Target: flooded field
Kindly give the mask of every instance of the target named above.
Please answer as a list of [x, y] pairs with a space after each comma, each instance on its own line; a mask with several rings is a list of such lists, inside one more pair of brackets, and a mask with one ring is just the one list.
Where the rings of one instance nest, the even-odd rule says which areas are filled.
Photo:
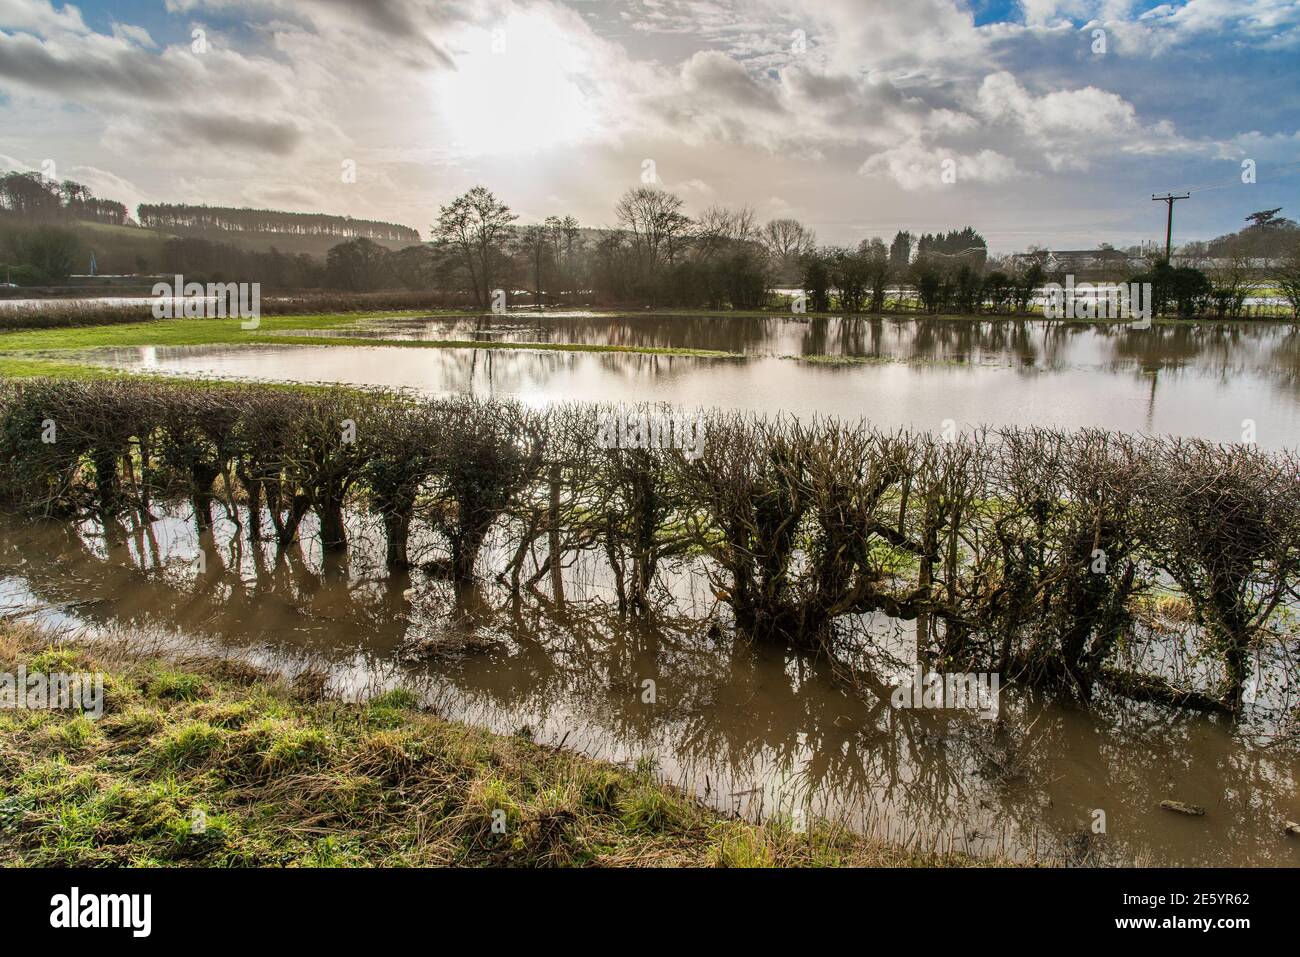
[[[1276, 349], [1297, 349], [1291, 323], [1196, 323], [1140, 329], [1121, 323], [1107, 324], [1015, 318], [948, 318], [744, 316], [602, 314], [579, 309], [476, 317], [385, 318], [319, 333], [300, 329], [302, 335], [330, 335], [412, 341], [476, 340], [509, 343], [548, 343], [635, 348], [684, 348], [714, 350], [760, 356], [832, 356], [908, 360], [1041, 364], [1048, 368], [1062, 365], [1101, 364], [1127, 359], [1163, 365], [1209, 349], [1241, 350], [1243, 360], [1251, 353], [1260, 365], [1269, 365]], [[1292, 355], [1291, 365], [1300, 364], [1300, 355]]]
[[[915, 652], [912, 625], [877, 615], [854, 621], [860, 668], [754, 644], [733, 634], [697, 568], [677, 567], [667, 576], [674, 601], [652, 624], [632, 624], [608, 610], [608, 584], [595, 564], [581, 560], [565, 570], [562, 601], [536, 591], [520, 600], [490, 583], [466, 591], [419, 571], [389, 579], [383, 572], [379, 532], [367, 519], [349, 516], [349, 555], [323, 560], [312, 527], [280, 563], [271, 546], [251, 547], [220, 520], [212, 537], [197, 538], [187, 509], [174, 509], [107, 540], [99, 529], [0, 518], [0, 607], [78, 633], [124, 635], [173, 647], [234, 654], [289, 674], [324, 668], [336, 693], [356, 699], [400, 684], [415, 689], [438, 714], [622, 762], [653, 756], [663, 774], [719, 808], [753, 817], [815, 815], [914, 846], [1076, 863], [1300, 865], [1300, 844], [1281, 833], [1277, 822], [1300, 811], [1296, 753], [1277, 737], [1277, 698], [1235, 729], [1223, 719], [1107, 699], [1088, 712], [1003, 688], [999, 719], [986, 721], [967, 712], [899, 710], [888, 705], [891, 687]], [[1207, 815], [1193, 819], [1159, 809], [1164, 798], [1201, 804]], [[645, 701], [645, 680], [655, 681], [654, 703]], [[485, 557], [488, 568], [502, 559], [499, 546]], [[1094, 833], [1098, 810], [1104, 812], [1105, 834]], [[412, 552], [428, 554], [433, 543], [422, 542]]]
[[864, 418], [879, 426], [939, 431], [949, 419], [959, 428], [981, 425], [1093, 426], [1149, 434], [1174, 434], [1240, 442], [1248, 419], [1263, 448], [1293, 448], [1300, 443], [1300, 335], [1292, 324], [1203, 323], [1131, 329], [1124, 326], [1035, 320], [634, 318], [573, 315], [566, 318], [438, 319], [396, 320], [333, 331], [338, 335], [411, 340], [454, 340], [716, 350], [741, 354], [744, 358], [512, 349], [271, 346], [142, 347], [98, 352], [95, 360], [108, 365], [167, 373], [395, 387], [431, 394], [458, 392], [513, 395], [535, 403], [569, 400], [620, 402], [667, 401], [686, 407], [711, 406], [756, 412]]
[[[835, 660], [748, 640], [735, 626], [697, 556], [675, 558], [657, 573], [664, 600], [645, 621], [618, 615], [608, 566], [596, 549], [576, 550], [561, 574], [513, 593], [495, 578], [512, 552], [508, 539], [488, 538], [474, 587], [455, 586], [437, 570], [445, 544], [426, 528], [411, 546], [414, 571], [390, 575], [385, 569], [383, 532], [373, 517], [347, 513], [347, 552], [322, 553], [314, 516], [285, 554], [246, 539], [247, 505], [229, 502], [211, 533], [198, 537], [189, 507], [157, 506], [158, 518], [112, 529], [0, 518], [0, 611], [88, 634], [118, 635], [243, 657], [286, 674], [322, 669], [338, 695], [358, 699], [402, 684], [441, 715], [622, 763], [653, 758], [662, 774], [722, 810], [755, 819], [818, 817], [913, 847], [1077, 864], [1300, 865], [1300, 843], [1282, 833], [1280, 822], [1300, 818], [1300, 768], [1294, 732], [1300, 691], [1294, 639], [1263, 655], [1243, 721], [1101, 695], [1088, 710], [1022, 687], [1004, 687], [995, 721], [960, 710], [900, 710], [889, 699], [916, 659], [916, 623], [879, 614], [846, 616]], [[379, 339], [519, 343], [521, 348], [259, 345], [110, 349], [93, 354], [99, 364], [179, 375], [393, 387], [428, 394], [510, 395], [537, 406], [566, 401], [642, 402], [865, 420], [879, 427], [936, 431], [954, 425], [1086, 427], [1241, 442], [1248, 422], [1260, 447], [1293, 450], [1300, 444], [1300, 340], [1291, 324], [1186, 324], [1145, 328], [1037, 321], [620, 318], [575, 315], [493, 320], [427, 319], [367, 323], [335, 333]], [[1145, 674], [1199, 667], [1170, 640], [1140, 634], [1119, 653]], [[530, 344], [722, 351], [734, 358], [526, 348]], [[1165, 799], [1203, 806], [1201, 818], [1161, 810]]]

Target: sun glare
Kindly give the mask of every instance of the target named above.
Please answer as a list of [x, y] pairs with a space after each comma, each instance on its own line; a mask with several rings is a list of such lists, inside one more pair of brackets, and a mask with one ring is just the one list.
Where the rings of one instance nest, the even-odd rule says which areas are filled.
[[567, 145], [591, 136], [597, 129], [595, 111], [581, 80], [589, 74], [590, 56], [548, 18], [534, 14], [520, 14], [512, 17], [501, 31], [476, 30], [466, 34], [458, 47], [455, 70], [440, 74], [435, 81], [435, 94], [445, 136], [452, 147], [471, 155], [506, 153]]

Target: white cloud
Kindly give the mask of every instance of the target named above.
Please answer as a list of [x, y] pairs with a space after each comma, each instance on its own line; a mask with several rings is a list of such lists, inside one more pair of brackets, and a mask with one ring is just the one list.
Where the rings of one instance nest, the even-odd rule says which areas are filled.
[[[1201, 36], [1260, 48], [1291, 42], [1298, 3], [1194, 0], [1137, 14], [1125, 0], [1025, 0], [1022, 21], [976, 27], [969, 3], [944, 0], [630, 0], [618, 7], [554, 0], [371, 0], [166, 0], [173, 21], [150, 32], [130, 23], [113, 23], [110, 34], [91, 31], [76, 8], [37, 0], [0, 0], [0, 89], [12, 98], [0, 111], [0, 122], [22, 132], [5, 149], [30, 163], [56, 151], [61, 165], [112, 171], [151, 199], [308, 206], [426, 226], [452, 193], [481, 180], [522, 210], [573, 212], [593, 222], [607, 221], [617, 193], [639, 182], [640, 161], [649, 155], [692, 202], [754, 202], [768, 195], [834, 230], [914, 210], [920, 194], [938, 187], [945, 159], [991, 210], [1020, 209], [1025, 185], [1102, 176], [1110, 166], [1155, 155], [1212, 161], [1252, 145], [1237, 128], [1187, 135], [1132, 88], [1164, 73], [1144, 56], [1123, 61], [1124, 71], [1053, 60], [1094, 19], [1112, 34], [1112, 52], [1167, 50]], [[208, 25], [209, 52], [193, 54], [188, 31], [205, 17], [245, 26], [228, 36]], [[959, 205], [960, 189], [922, 207], [943, 218], [974, 214]], [[1292, 131], [1257, 134], [1282, 153]], [[358, 163], [356, 184], [339, 181], [344, 158]], [[801, 52], [791, 42], [797, 29], [807, 41]], [[1168, 80], [1185, 84], [1195, 69]], [[505, 50], [492, 52], [498, 29]]]
[[992, 149], [982, 149], [972, 154], [960, 154], [943, 147], [927, 148], [916, 141], [873, 154], [859, 168], [860, 174], [870, 177], [886, 176], [908, 191], [936, 190], [951, 186], [982, 183], [1001, 183], [1020, 175], [1014, 160]]
[[1300, 44], [1300, 5], [1292, 0], [1188, 0], [1178, 3], [1166, 3], [1135, 13], [1132, 3], [1122, 0], [1020, 0], [1026, 24], [1031, 29], [1048, 30], [1080, 23], [1087, 28], [1101, 27], [1114, 39], [1116, 51], [1126, 55], [1158, 56], [1178, 47], [1203, 39], [1230, 36], [1235, 44], [1260, 48], [1286, 49]]
[[0, 29], [32, 31], [44, 34], [69, 32], [79, 34], [90, 33], [78, 8], [68, 3], [57, 9], [48, 0], [0, 0]]
[[1009, 72], [1000, 72], [985, 77], [977, 94], [975, 108], [988, 123], [988, 127], [1012, 128], [1025, 141], [1051, 155], [1075, 154], [1081, 162], [1101, 153], [1126, 152], [1150, 153], [1178, 149], [1197, 149], [1195, 145], [1177, 136], [1171, 125], [1166, 123], [1142, 124], [1133, 105], [1116, 94], [1092, 86], [1033, 95]]
[[113, 35], [116, 39], [144, 47], [153, 48], [158, 47], [146, 28], [133, 25], [114, 22], [112, 26]]

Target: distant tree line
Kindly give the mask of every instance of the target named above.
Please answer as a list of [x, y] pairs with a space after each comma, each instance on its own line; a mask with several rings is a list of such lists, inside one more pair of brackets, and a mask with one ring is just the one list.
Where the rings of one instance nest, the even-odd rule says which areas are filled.
[[[615, 205], [615, 227], [584, 231], [572, 217], [549, 216], [542, 224], [517, 226], [515, 214], [489, 190], [479, 185], [442, 208], [427, 254], [406, 250], [398, 254], [350, 249], [331, 255], [332, 286], [381, 281], [386, 257], [405, 257], [421, 268], [406, 271], [405, 283], [431, 280], [441, 291], [465, 290], [478, 307], [488, 309], [498, 288], [514, 305], [564, 302], [661, 307], [761, 309], [790, 304], [807, 312], [1031, 313], [1039, 309], [1039, 293], [1045, 282], [1065, 282], [1064, 269], [1044, 250], [1016, 257], [990, 258], [986, 239], [972, 226], [916, 235], [901, 229], [887, 246], [881, 237], [864, 238], [856, 247], [818, 245], [814, 231], [791, 217], [760, 224], [751, 208], [709, 207], [697, 216], [687, 215], [682, 198], [649, 184], [628, 190]], [[1294, 224], [1268, 210], [1253, 215], [1235, 243], [1236, 257], [1176, 266], [1151, 256], [1143, 272], [1112, 278], [1151, 283], [1156, 314], [1237, 318], [1247, 314], [1246, 301], [1263, 280], [1271, 280], [1295, 310], [1298, 301], [1286, 291], [1300, 285], [1300, 277], [1285, 265], [1300, 258]], [[1253, 243], [1277, 254], [1267, 267], [1243, 259], [1241, 249]]]
[[25, 222], [52, 223], [84, 220], [119, 225], [127, 222], [127, 209], [122, 203], [111, 200], [96, 198], [86, 186], [68, 179], [60, 183], [34, 172], [11, 172], [0, 176], [0, 209], [14, 218]]
[[[1027, 309], [1047, 273], [1041, 264], [990, 269], [986, 240], [972, 226], [918, 237], [900, 230], [888, 246], [879, 238], [865, 239], [856, 247], [818, 245], [814, 231], [791, 217], [760, 223], [752, 209], [711, 206], [695, 217], [687, 214], [681, 197], [649, 184], [628, 190], [614, 207], [615, 226], [600, 230], [582, 229], [573, 217], [550, 216], [540, 225], [516, 226], [516, 215], [489, 190], [479, 185], [440, 209], [426, 271], [444, 289], [466, 289], [480, 308], [491, 308], [494, 290], [506, 290], [510, 303], [540, 304], [576, 301], [593, 304], [764, 310], [784, 302], [776, 293], [784, 286], [806, 312], [914, 310], [937, 312], [956, 310], [1008, 312]], [[333, 254], [329, 274], [375, 276], [379, 268], [357, 249]]]
[[86, 260], [86, 250], [80, 236], [71, 227], [79, 223], [91, 222], [122, 226], [128, 222], [126, 206], [119, 202], [95, 197], [87, 186], [71, 180], [56, 181], [35, 172], [9, 172], [0, 177], [0, 281], [17, 285], [39, 285], [67, 277]]
[[83, 248], [78, 236], [68, 229], [46, 224], [17, 223], [0, 225], [0, 280], [18, 285], [39, 285], [54, 279], [66, 278], [81, 263]]
[[[712, 206], [690, 216], [681, 197], [656, 185], [628, 189], [614, 206], [612, 226], [585, 228], [571, 215], [550, 215], [538, 223], [520, 224], [516, 214], [483, 185], [474, 187], [441, 207], [427, 244], [409, 227], [339, 216], [176, 204], [144, 204], [139, 209], [141, 225], [210, 234], [170, 239], [158, 246], [131, 249], [125, 237], [112, 237], [116, 269], [133, 253], [135, 272], [179, 272], [207, 281], [260, 281], [274, 290], [329, 289], [355, 294], [400, 289], [433, 294], [442, 303], [478, 307], [569, 304], [759, 310], [776, 308], [813, 313], [889, 312], [1023, 314], [1037, 312], [1043, 283], [1064, 282], [1069, 263], [1040, 248], [1012, 257], [990, 257], [986, 239], [971, 225], [933, 233], [899, 230], [888, 244], [880, 237], [863, 238], [856, 246], [821, 245], [812, 229], [788, 216], [761, 223], [752, 208]], [[1250, 214], [1245, 228], [1209, 242], [1184, 245], [1172, 264], [1151, 253], [1143, 270], [1107, 279], [1151, 283], [1156, 315], [1234, 319], [1251, 314], [1247, 300], [1265, 288], [1300, 318], [1300, 227], [1277, 208]], [[89, 234], [61, 229], [75, 218], [124, 221], [126, 210], [69, 181], [57, 186], [36, 174], [12, 173], [0, 180], [0, 263], [24, 285], [65, 277], [86, 256]], [[210, 233], [339, 237], [324, 257], [245, 249], [219, 240]], [[1132, 257], [1103, 244], [1097, 257], [1125, 269]], [[408, 242], [395, 251], [383, 243]]]
[[1278, 207], [1253, 213], [1246, 217], [1247, 226], [1236, 232], [1227, 234], [1205, 243], [1191, 243], [1180, 248], [1179, 253], [1184, 256], [1202, 256], [1216, 259], [1240, 257], [1259, 259], [1270, 259], [1286, 255], [1295, 244], [1300, 241], [1300, 225], [1293, 220], [1279, 215], [1282, 208]]
[[266, 251], [249, 250], [231, 243], [224, 243], [196, 237], [176, 237], [168, 240], [163, 244], [156, 272], [183, 275], [187, 281], [214, 282], [259, 282], [273, 291], [318, 288], [324, 284], [324, 269], [319, 259], [306, 253], [292, 254], [281, 252], [273, 247]]
[[418, 242], [420, 238], [417, 229], [397, 224], [328, 214], [283, 212], [276, 210], [181, 204], [141, 204], [137, 211], [140, 226], [172, 231], [289, 234], [303, 236], [323, 236], [349, 239], [358, 237], [384, 241]]
[[432, 255], [436, 280], [469, 291], [479, 308], [491, 308], [497, 290], [504, 290], [517, 305], [519, 292], [533, 305], [581, 300], [587, 303], [754, 309], [768, 307], [776, 281], [797, 281], [801, 259], [815, 244], [813, 233], [794, 219], [775, 219], [761, 226], [752, 209], [712, 206], [695, 218], [687, 215], [681, 198], [661, 188], [649, 185], [627, 190], [615, 206], [615, 227], [596, 230], [582, 228], [573, 216], [554, 215], [537, 224], [518, 226], [515, 214], [483, 186], [476, 187], [442, 207], [433, 231]]

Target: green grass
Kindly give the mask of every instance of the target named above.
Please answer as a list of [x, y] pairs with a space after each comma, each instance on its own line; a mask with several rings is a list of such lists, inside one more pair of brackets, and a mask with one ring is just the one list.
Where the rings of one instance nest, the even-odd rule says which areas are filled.
[[162, 240], [173, 238], [175, 234], [136, 225], [131, 226], [106, 223], [90, 220], [77, 220], [76, 227], [94, 233], [101, 233], [110, 238], [122, 237], [135, 238], [156, 238]]
[[802, 834], [779, 822], [759, 826], [726, 818], [656, 780], [652, 759], [624, 769], [514, 736], [495, 735], [422, 712], [412, 693], [399, 688], [365, 704], [349, 704], [305, 694], [303, 688], [225, 660], [162, 661], [128, 650], [128, 644], [50, 647], [44, 634], [25, 626], [0, 624], [0, 671], [45, 664], [106, 673], [105, 713], [99, 721], [69, 712], [0, 711], [0, 866], [492, 866], [496, 865], [711, 866], [968, 866], [982, 863], [961, 855], [923, 855], [818, 824]]
[[251, 345], [349, 346], [444, 349], [457, 348], [644, 354], [738, 359], [735, 353], [710, 350], [551, 343], [517, 343], [465, 340], [388, 340], [362, 337], [289, 335], [293, 330], [330, 330], [382, 319], [409, 316], [409, 313], [339, 314], [263, 317], [257, 330], [243, 330], [238, 319], [174, 319], [112, 325], [12, 331], [0, 335], [0, 375], [19, 377], [41, 376], [88, 377], [111, 375], [115, 372], [95, 367], [94, 349], [152, 346]]
[[31, 352], [153, 345], [174, 346], [251, 343], [285, 330], [310, 329], [330, 329], [356, 322], [360, 318], [355, 314], [337, 314], [263, 317], [257, 330], [243, 330], [238, 318], [190, 319], [169, 319], [110, 325], [21, 330], [0, 334], [0, 353]]
[[120, 377], [133, 377], [121, 371], [98, 367], [81, 362], [52, 359], [19, 357], [0, 354], [0, 377], [17, 378], [30, 378], [37, 377], [94, 379]]

